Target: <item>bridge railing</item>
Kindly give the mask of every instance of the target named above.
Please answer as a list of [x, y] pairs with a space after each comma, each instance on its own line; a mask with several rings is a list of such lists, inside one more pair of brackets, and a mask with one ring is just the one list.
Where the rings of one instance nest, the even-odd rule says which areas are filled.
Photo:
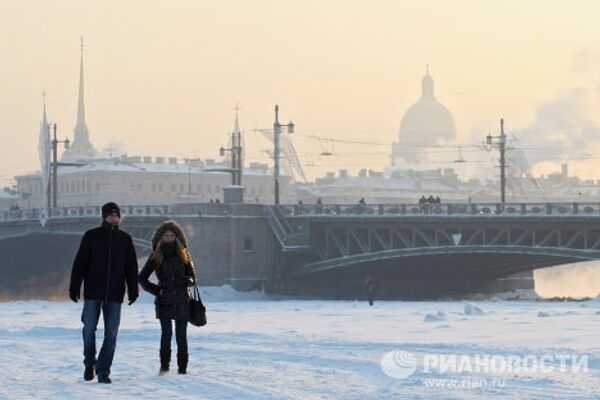
[[[10, 210], [0, 213], [0, 221], [10, 221], [43, 220], [71, 218], [77, 218], [96, 217], [101, 218], [101, 207], [93, 206], [78, 206], [76, 207], [63, 207], [51, 209], [24, 209]], [[170, 206], [123, 206], [121, 210], [123, 218], [139, 216], [172, 216], [173, 214]]]
[[439, 203], [437, 204], [345, 204], [282, 205], [278, 206], [281, 213], [286, 216], [413, 216], [417, 217], [426, 215], [437, 216], [513, 216], [517, 217], [526, 216], [580, 216], [584, 217], [595, 216], [600, 216], [600, 203], [508, 203], [503, 205], [499, 203]]
[[[438, 204], [326, 204], [296, 205], [278, 205], [275, 212], [281, 216], [400, 216], [412, 216], [416, 217], [425, 215], [436, 216], [532, 216], [536, 217], [551, 216], [579, 216], [583, 217], [600, 216], [600, 203], [508, 203], [504, 205], [497, 203], [440, 203]], [[43, 220], [71, 218], [101, 217], [101, 208], [96, 206], [79, 206], [75, 207], [62, 207], [54, 209], [27, 209], [11, 210], [0, 212], [0, 221]], [[170, 217], [174, 215], [174, 207], [165, 205], [155, 206], [125, 206], [121, 208], [123, 217], [140, 217], [151, 216]]]

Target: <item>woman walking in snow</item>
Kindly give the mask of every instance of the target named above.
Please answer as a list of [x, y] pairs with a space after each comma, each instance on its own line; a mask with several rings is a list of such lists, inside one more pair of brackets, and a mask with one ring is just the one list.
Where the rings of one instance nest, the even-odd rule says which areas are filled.
[[[171, 356], [171, 343], [174, 320], [177, 346], [177, 361], [179, 374], [186, 374], [188, 361], [187, 327], [189, 315], [189, 305], [191, 297], [189, 287], [194, 285], [196, 281], [193, 264], [187, 249], [188, 242], [182, 228], [175, 221], [169, 220], [161, 224], [155, 232], [152, 238], [153, 251], [139, 274], [139, 283], [147, 291], [155, 296], [155, 306], [156, 318], [160, 320], [161, 330], [160, 357], [160, 373], [168, 372]], [[148, 278], [153, 272], [157, 276], [158, 284], [151, 283]]]

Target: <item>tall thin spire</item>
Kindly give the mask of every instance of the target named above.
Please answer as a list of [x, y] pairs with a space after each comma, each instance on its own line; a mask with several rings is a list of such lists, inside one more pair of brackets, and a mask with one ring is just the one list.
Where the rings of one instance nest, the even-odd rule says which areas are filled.
[[40, 173], [41, 173], [43, 189], [44, 193], [48, 193], [51, 148], [50, 135], [50, 125], [48, 121], [46, 109], [46, 91], [44, 90], [42, 94], [43, 100], [43, 117], [40, 128], [38, 139], [38, 152], [40, 164]]
[[237, 103], [235, 109], [236, 114], [235, 117], [234, 132], [240, 132], [239, 121], [239, 106]]
[[96, 151], [92, 145], [89, 136], [89, 132], [86, 123], [85, 113], [84, 78], [83, 51], [84, 50], [83, 37], [82, 36], [80, 39], [80, 66], [79, 87], [77, 109], [77, 121], [74, 130], [74, 137], [70, 149], [63, 152], [61, 159], [64, 161], [71, 161], [88, 160], [92, 158], [96, 155]]
[[47, 93], [44, 88], [42, 93], [43, 101], [43, 119], [42, 124], [46, 124], [48, 123], [47, 121], [46, 102], [46, 97]]
[[78, 98], [77, 121], [77, 127], [85, 127], [87, 130], [85, 119], [85, 114], [84, 91], [84, 78], [83, 55], [84, 46], [83, 41], [83, 35], [80, 39], [80, 53], [81, 51], [80, 60], [80, 68], [79, 89]]

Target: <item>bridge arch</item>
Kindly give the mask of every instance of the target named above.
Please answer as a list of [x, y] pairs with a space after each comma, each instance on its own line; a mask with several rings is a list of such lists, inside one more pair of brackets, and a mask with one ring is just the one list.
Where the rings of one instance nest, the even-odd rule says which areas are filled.
[[307, 276], [332, 273], [341, 274], [345, 271], [353, 273], [362, 272], [369, 273], [378, 269], [399, 270], [415, 269], [416, 274], [421, 267], [424, 275], [433, 274], [438, 276], [461, 277], [501, 278], [517, 273], [551, 266], [596, 260], [600, 260], [600, 251], [568, 248], [520, 246], [478, 246], [434, 246], [385, 250], [369, 253], [362, 253], [308, 263], [292, 273], [296, 276]]

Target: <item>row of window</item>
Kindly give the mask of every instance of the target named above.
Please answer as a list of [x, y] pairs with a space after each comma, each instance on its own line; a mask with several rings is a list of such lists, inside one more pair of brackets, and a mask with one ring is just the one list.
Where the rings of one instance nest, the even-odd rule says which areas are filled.
[[[75, 180], [63, 181], [59, 180], [57, 183], [59, 193], [81, 193], [88, 192], [88, 193], [92, 191], [92, 185], [91, 181], [87, 180]], [[42, 195], [42, 183], [34, 183], [27, 186], [27, 191], [33, 195]], [[100, 192], [100, 183], [94, 184], [95, 192]]]
[[[102, 185], [110, 185], [107, 183], [98, 183], [92, 184], [91, 180], [59, 180], [58, 185], [58, 193], [91, 193], [93, 188], [95, 193], [99, 193]], [[149, 190], [153, 192], [162, 192], [167, 190], [173, 192], [187, 193], [189, 189], [187, 184], [183, 183], [177, 184], [173, 183], [167, 184], [153, 182], [149, 186]], [[216, 184], [197, 184], [192, 186], [192, 192], [195, 188], [195, 193], [211, 193], [220, 194], [223, 187]], [[262, 196], [266, 191], [263, 186], [249, 186], [245, 189], [248, 196]], [[42, 195], [42, 187], [41, 183], [35, 183], [27, 185], [27, 191], [33, 195]], [[142, 191], [144, 188], [144, 184], [140, 182], [130, 182], [129, 189], [136, 191]]]
[[[160, 183], [150, 183], [150, 190], [153, 192], [162, 192], [166, 190], [173, 192], [187, 193], [190, 189], [187, 184], [181, 183], [178, 185], [173, 183], [167, 184]], [[213, 193], [220, 194], [223, 188], [217, 184], [214, 185], [210, 184], [197, 184], [192, 186], [190, 190], [194, 193]], [[262, 196], [264, 193], [264, 187], [260, 186], [250, 186], [246, 188], [246, 193], [251, 196], [255, 195]], [[142, 190], [142, 183], [132, 183], [130, 185], [130, 189], [137, 190]]]

